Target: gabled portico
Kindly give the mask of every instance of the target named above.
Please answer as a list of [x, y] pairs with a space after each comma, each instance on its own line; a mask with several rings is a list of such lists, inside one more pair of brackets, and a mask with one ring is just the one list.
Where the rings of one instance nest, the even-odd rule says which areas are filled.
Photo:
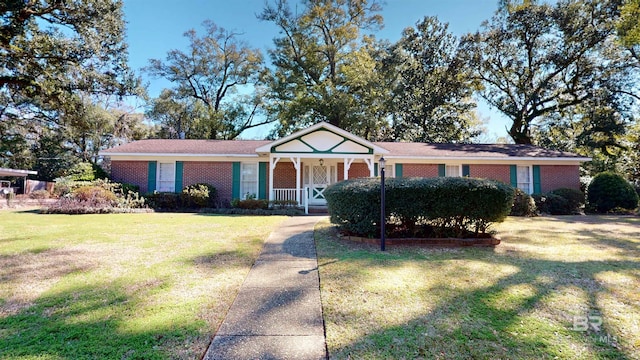
[[[375, 164], [376, 158], [388, 153], [388, 151], [370, 142], [332, 125], [323, 122], [260, 147], [255, 150], [260, 156], [269, 154], [269, 200], [294, 200], [301, 205], [322, 205], [326, 204], [323, 193], [327, 186], [341, 180], [349, 178], [349, 171], [354, 164], [364, 164], [370, 177], [375, 176]], [[286, 162], [292, 164], [295, 171], [295, 187], [280, 188], [274, 187], [275, 171], [278, 165]]]

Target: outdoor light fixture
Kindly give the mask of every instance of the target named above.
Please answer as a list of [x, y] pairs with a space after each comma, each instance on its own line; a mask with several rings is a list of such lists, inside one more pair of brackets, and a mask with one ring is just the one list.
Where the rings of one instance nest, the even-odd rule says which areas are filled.
[[382, 156], [379, 161], [379, 165], [381, 178], [381, 210], [380, 231], [381, 251], [385, 251], [385, 229], [386, 225], [385, 208], [385, 170], [386, 160]]
[[324, 161], [322, 158], [319, 160], [320, 166], [324, 166]]

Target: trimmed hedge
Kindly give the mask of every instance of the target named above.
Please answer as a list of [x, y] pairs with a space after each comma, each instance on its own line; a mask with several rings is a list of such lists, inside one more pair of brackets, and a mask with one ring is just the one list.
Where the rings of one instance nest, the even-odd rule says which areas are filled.
[[537, 207], [540, 212], [553, 215], [568, 215], [579, 214], [585, 202], [585, 196], [581, 191], [567, 188], [560, 188], [544, 194], [537, 194], [533, 195]]
[[[464, 237], [472, 235], [485, 234], [491, 223], [503, 221], [510, 212], [514, 197], [514, 188], [499, 181], [481, 179], [440, 177], [438, 178], [390, 178], [386, 184], [386, 215], [387, 221], [398, 226], [410, 229], [425, 225], [433, 228], [435, 233], [441, 237]], [[364, 236], [380, 235], [380, 179], [364, 178], [343, 181], [329, 186], [324, 192], [332, 223], [339, 225], [345, 231]]]
[[515, 216], [532, 217], [537, 216], [538, 212], [537, 208], [536, 203], [532, 197], [519, 188], [515, 188], [515, 193], [514, 202], [510, 214], [511, 216]]
[[623, 209], [632, 210], [637, 208], [639, 199], [638, 195], [632, 185], [620, 175], [612, 172], [603, 172], [594, 177], [588, 187], [587, 194], [587, 209], [592, 212], [605, 213], [618, 209]]
[[205, 183], [197, 183], [186, 187], [182, 190], [182, 194], [183, 206], [191, 208], [197, 208], [214, 207], [217, 197], [217, 189], [213, 185]]

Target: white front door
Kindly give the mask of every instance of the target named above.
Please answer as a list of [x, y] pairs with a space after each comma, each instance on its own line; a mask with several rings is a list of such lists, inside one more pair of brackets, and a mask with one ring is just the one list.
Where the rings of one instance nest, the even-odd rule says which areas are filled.
[[315, 162], [305, 167], [305, 186], [309, 188], [309, 205], [326, 205], [326, 200], [324, 196], [324, 192], [328, 185], [336, 181], [335, 177], [336, 175], [336, 165], [322, 164]]

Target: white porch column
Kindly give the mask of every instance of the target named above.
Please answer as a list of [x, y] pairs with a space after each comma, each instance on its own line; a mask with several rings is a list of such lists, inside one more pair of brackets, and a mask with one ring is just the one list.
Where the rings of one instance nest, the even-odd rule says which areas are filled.
[[298, 157], [289, 157], [292, 162], [296, 170], [296, 201], [300, 204], [301, 204], [300, 193], [300, 177], [301, 179], [300, 173], [301, 169], [301, 163], [299, 155]]
[[374, 177], [375, 176], [374, 165], [374, 158], [373, 156], [369, 158], [364, 158], [364, 160], [368, 167], [370, 172], [370, 177]]
[[356, 158], [344, 158], [344, 173], [343, 180], [347, 180], [348, 178], [348, 172], [349, 170], [351, 165], [355, 159]]
[[280, 159], [279, 157], [275, 157], [275, 159], [270, 153], [269, 180], [269, 201], [273, 201], [274, 199], [274, 191], [273, 187], [274, 177], [274, 170], [277, 163]]

